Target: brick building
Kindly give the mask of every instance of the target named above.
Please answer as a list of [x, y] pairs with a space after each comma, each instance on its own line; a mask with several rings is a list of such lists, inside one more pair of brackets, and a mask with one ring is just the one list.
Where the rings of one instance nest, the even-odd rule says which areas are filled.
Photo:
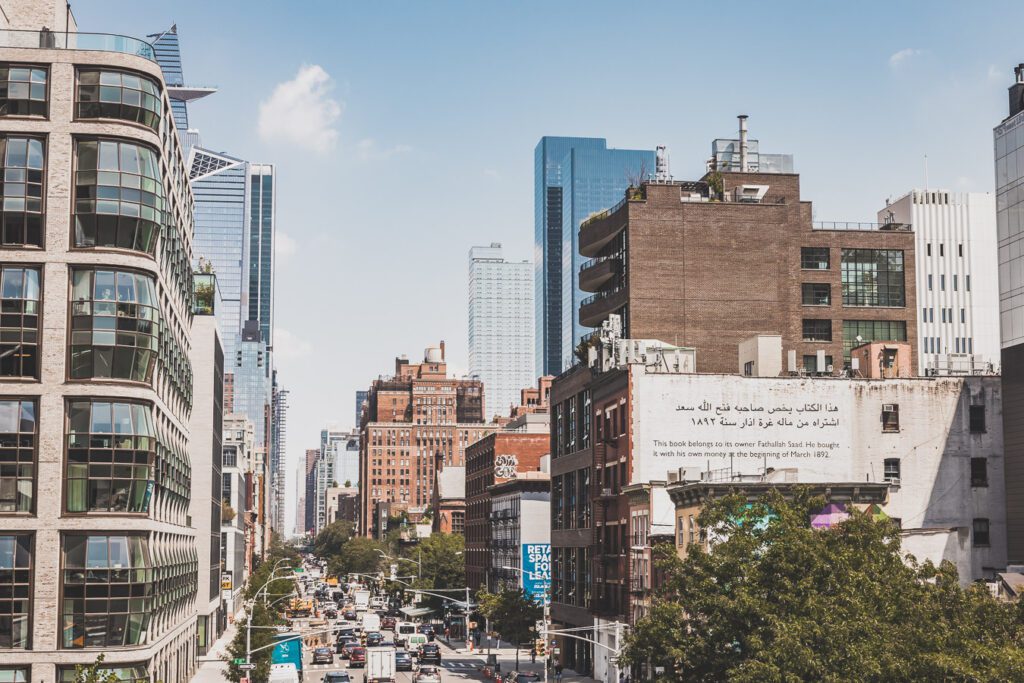
[[480, 380], [448, 378], [443, 341], [440, 346], [427, 348], [423, 363], [411, 364], [405, 356], [396, 359], [394, 376], [376, 379], [369, 389], [360, 427], [360, 507], [359, 528], [361, 534], [374, 536], [382, 525], [379, 516], [380, 510], [387, 510], [390, 516], [400, 512], [421, 513], [430, 506], [433, 496], [437, 471], [445, 466], [464, 466], [465, 448], [495, 428], [484, 423], [484, 389]]
[[[579, 251], [592, 259], [580, 267], [579, 287], [595, 294], [582, 301], [578, 314], [582, 325], [599, 328], [611, 313], [622, 316], [624, 338], [657, 340], [696, 348], [700, 372], [736, 372], [738, 364], [737, 347], [742, 340], [761, 334], [781, 335], [783, 370], [838, 375], [849, 363], [850, 351], [859, 338], [865, 341], [904, 341], [916, 339], [915, 237], [908, 224], [812, 223], [812, 204], [800, 198], [800, 175], [790, 173], [710, 172], [701, 181], [650, 181], [631, 189], [617, 206], [584, 222], [579, 229]], [[817, 367], [822, 350], [825, 367]], [[917, 368], [916, 345], [911, 365]]]
[[488, 575], [491, 564], [491, 531], [490, 520], [492, 496], [488, 489], [493, 485], [516, 479], [520, 473], [541, 470], [541, 458], [549, 453], [550, 445], [547, 413], [527, 413], [509, 422], [502, 431], [489, 434], [470, 446], [466, 452], [465, 488], [466, 504], [465, 530], [466, 540], [466, 572], [469, 587], [475, 591], [488, 585]]

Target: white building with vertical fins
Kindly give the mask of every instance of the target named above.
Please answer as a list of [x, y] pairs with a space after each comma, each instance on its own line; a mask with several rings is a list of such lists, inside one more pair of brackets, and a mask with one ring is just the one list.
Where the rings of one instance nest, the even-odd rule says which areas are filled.
[[1000, 365], [999, 295], [995, 196], [990, 193], [955, 193], [944, 190], [915, 189], [888, 204], [878, 213], [879, 223], [905, 223], [911, 225], [916, 236], [919, 374], [997, 370]]
[[469, 254], [468, 309], [469, 373], [481, 379], [484, 385], [485, 417], [508, 414], [510, 406], [519, 405], [520, 389], [535, 384], [533, 334], [533, 265], [528, 261], [508, 261], [503, 258], [501, 243], [493, 243], [489, 246], [472, 247]]

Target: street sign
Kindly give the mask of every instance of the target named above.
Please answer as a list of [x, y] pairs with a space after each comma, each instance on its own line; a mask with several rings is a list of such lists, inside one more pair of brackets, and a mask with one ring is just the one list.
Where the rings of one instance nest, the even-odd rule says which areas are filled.
[[233, 664], [237, 666], [246, 664], [246, 660], [243, 658], [237, 658], [233, 660]]
[[256, 664], [251, 663], [249, 664], [242, 664], [238, 666], [239, 669], [245, 671], [253, 670], [256, 668]]

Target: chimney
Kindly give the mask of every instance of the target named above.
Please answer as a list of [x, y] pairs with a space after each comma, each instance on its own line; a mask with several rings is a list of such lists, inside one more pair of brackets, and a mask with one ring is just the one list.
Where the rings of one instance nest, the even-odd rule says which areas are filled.
[[748, 115], [739, 115], [739, 134], [740, 156], [740, 172], [744, 173], [748, 172], [748, 154], [747, 131], [747, 121]]
[[444, 362], [445, 360], [445, 344], [444, 340], [441, 340], [440, 343], [441, 361]]
[[1009, 89], [1009, 116], [1013, 116], [1024, 110], [1024, 64], [1020, 64], [1014, 68], [1015, 80], [1014, 84]]

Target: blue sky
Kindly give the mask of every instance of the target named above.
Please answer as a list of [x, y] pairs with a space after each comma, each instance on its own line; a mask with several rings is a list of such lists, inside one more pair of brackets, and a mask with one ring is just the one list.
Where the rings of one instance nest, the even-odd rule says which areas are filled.
[[676, 178], [699, 178], [713, 138], [734, 135], [736, 113], [746, 113], [764, 152], [791, 152], [817, 220], [871, 221], [886, 198], [924, 184], [924, 156], [928, 157], [930, 187], [991, 192], [993, 185], [991, 128], [1005, 115], [1013, 65], [1024, 61], [1024, 4], [1018, 2], [772, 2], [693, 3], [527, 2], [332, 2], [80, 0], [72, 4], [80, 30], [145, 35], [178, 23], [187, 81], [220, 86], [221, 92], [193, 106], [190, 117], [209, 148], [279, 165], [277, 318], [280, 378], [293, 393], [288, 428], [290, 472], [327, 423], [352, 426], [355, 390], [391, 368], [394, 357], [445, 339], [453, 367], [466, 368], [466, 263], [469, 246], [502, 241], [510, 258], [533, 257], [533, 148], [541, 135], [605, 136], [614, 147], [647, 148], [668, 144]]

